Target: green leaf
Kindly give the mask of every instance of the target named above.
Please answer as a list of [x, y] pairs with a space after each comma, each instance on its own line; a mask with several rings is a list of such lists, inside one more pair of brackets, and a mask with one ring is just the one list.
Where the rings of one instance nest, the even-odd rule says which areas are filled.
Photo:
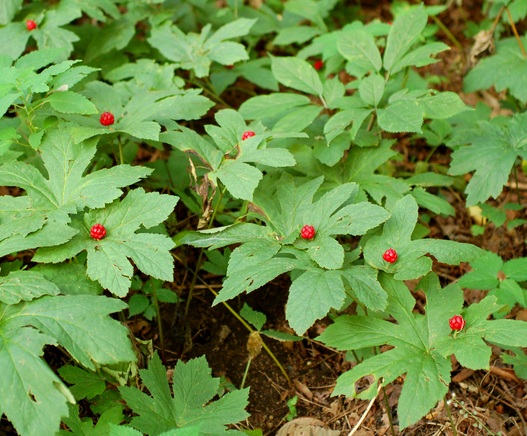
[[411, 51], [393, 65], [390, 73], [393, 74], [410, 66], [422, 67], [440, 61], [437, 59], [430, 58], [430, 56], [443, 51], [449, 50], [449, 46], [441, 42], [432, 42]]
[[[128, 258], [132, 259], [137, 267], [144, 273], [156, 278], [169, 281], [173, 279], [173, 258], [168, 251], [175, 245], [166, 235], [144, 232], [136, 233], [142, 226], [146, 229], [156, 226], [166, 219], [173, 210], [179, 197], [162, 194], [156, 192], [146, 193], [141, 187], [130, 192], [122, 201], [117, 200], [105, 208], [88, 213], [84, 217], [84, 222], [78, 217], [72, 224], [79, 229], [79, 233], [67, 243], [57, 247], [41, 249], [36, 252], [34, 259], [40, 262], [59, 262], [74, 256], [84, 249], [88, 251], [87, 270], [88, 276], [116, 295], [123, 297], [128, 293], [133, 273], [133, 267]], [[90, 235], [90, 228], [96, 223], [104, 225], [108, 234], [101, 240], [94, 240]]]
[[504, 263], [500, 256], [494, 253], [488, 252], [471, 263], [472, 270], [461, 277], [458, 281], [459, 286], [475, 289], [490, 290], [499, 285], [498, 274], [502, 268]]
[[385, 86], [385, 81], [383, 77], [378, 74], [373, 74], [360, 81], [358, 90], [361, 98], [365, 103], [371, 106], [377, 107], [381, 100], [384, 92]]
[[359, 301], [371, 310], [376, 311], [385, 310], [387, 303], [387, 293], [380, 285], [377, 277], [379, 272], [367, 265], [357, 265], [355, 266], [348, 267], [342, 271], [342, 276], [349, 284], [353, 293]]
[[30, 302], [14, 306], [12, 312], [3, 320], [9, 328], [22, 328], [27, 325], [31, 325], [48, 335], [55, 338], [77, 361], [87, 368], [95, 370], [94, 362], [101, 364], [111, 364], [126, 361], [136, 361], [128, 336], [128, 330], [118, 322], [110, 318], [107, 314], [119, 311], [125, 308], [126, 304], [119, 300], [99, 296], [77, 295], [75, 296], [46, 296]]
[[264, 120], [268, 118], [287, 113], [292, 109], [298, 107], [305, 106], [310, 104], [310, 99], [306, 96], [298, 94], [286, 93], [274, 93], [266, 95], [259, 95], [251, 98], [242, 103], [239, 110], [244, 119], [253, 119]]
[[240, 311], [240, 315], [251, 324], [259, 331], [262, 329], [266, 321], [266, 316], [262, 313], [254, 310], [249, 306], [248, 306], [246, 302]]
[[130, 408], [138, 415], [132, 418], [131, 425], [144, 433], [157, 435], [177, 429], [190, 428], [200, 425], [202, 430], [198, 434], [209, 435], [221, 434], [226, 430], [225, 426], [243, 420], [249, 416], [244, 409], [248, 402], [248, 389], [241, 390], [227, 393], [218, 400], [211, 402], [219, 387], [219, 379], [211, 377], [211, 371], [204, 356], [184, 363], [179, 359], [174, 370], [173, 383], [174, 396], [171, 395], [165, 369], [156, 352], [150, 362], [147, 369], [140, 370], [142, 382], [150, 392], [151, 396], [131, 387], [120, 387], [119, 390]]
[[[65, 401], [73, 400], [70, 393], [67, 397], [67, 389], [42, 358], [44, 345], [55, 344], [54, 338], [40, 333], [31, 327], [25, 327], [17, 329], [8, 329], [4, 323], [0, 321], [0, 361], [3, 375], [0, 379], [0, 409], [14, 426], [18, 433], [22, 435], [55, 434], [59, 429], [61, 418], [68, 415], [68, 408]], [[19, 364], [24, 361], [24, 365]]]
[[354, 29], [347, 31], [342, 31], [337, 38], [337, 48], [341, 55], [348, 61], [354, 64], [356, 63], [363, 66], [366, 71], [371, 71], [373, 70], [377, 72], [381, 69], [382, 65], [381, 55], [372, 35], [366, 31], [361, 29]]
[[[364, 258], [367, 264], [373, 267], [393, 274], [396, 279], [405, 280], [418, 278], [426, 274], [431, 270], [432, 262], [430, 258], [424, 255], [430, 253], [440, 262], [451, 264], [456, 264], [473, 261], [484, 253], [479, 247], [469, 244], [453, 241], [434, 239], [421, 239], [413, 241], [412, 237], [418, 217], [418, 207], [415, 199], [410, 195], [406, 195], [393, 206], [391, 217], [385, 222], [382, 236], [372, 236], [366, 243], [364, 250]], [[389, 263], [383, 260], [383, 253], [390, 248], [394, 248], [399, 257], [395, 263]]]
[[317, 263], [321, 268], [330, 269], [338, 269], [342, 267], [344, 259], [344, 248], [334, 239], [327, 236], [320, 235], [308, 244], [307, 252], [311, 259]]
[[271, 68], [274, 76], [279, 82], [286, 86], [309, 94], [321, 95], [323, 91], [323, 86], [317, 72], [312, 66], [302, 59], [294, 57], [272, 57], [272, 61]]
[[417, 100], [407, 99], [402, 100], [397, 100], [384, 108], [377, 110], [379, 126], [385, 131], [394, 133], [405, 132], [411, 132], [422, 133], [421, 129], [423, 122], [423, 110]]
[[60, 291], [55, 285], [47, 280], [39, 273], [32, 271], [12, 271], [5, 277], [0, 277], [0, 302], [10, 305], [16, 304], [23, 300], [30, 301], [44, 295], [57, 295]]
[[344, 288], [339, 271], [325, 271], [321, 269], [312, 269], [305, 272], [293, 282], [290, 288], [288, 302], [286, 308], [286, 318], [291, 326], [297, 334], [302, 335], [316, 320], [325, 316], [331, 308], [338, 308], [343, 304], [345, 297], [345, 293]]
[[219, 169], [212, 173], [209, 173], [209, 177], [214, 176], [221, 180], [229, 192], [233, 197], [245, 200], [252, 201], [253, 193], [263, 176], [260, 170], [248, 164], [234, 160], [230, 160], [225, 162]]
[[502, 191], [503, 187], [507, 182], [512, 168], [518, 156], [527, 157], [527, 152], [525, 136], [527, 132], [526, 124], [527, 114], [516, 114], [503, 125], [496, 121], [480, 121], [478, 130], [473, 131], [467, 141], [470, 145], [462, 146], [453, 152], [449, 173], [453, 175], [465, 174], [471, 171], [475, 171], [466, 188], [467, 198], [467, 207], [485, 201], [490, 197], [496, 198]]
[[[397, 16], [391, 27], [387, 38], [386, 47], [383, 58], [383, 68], [393, 74], [398, 71], [396, 64], [401, 61], [406, 54], [417, 40], [421, 34], [427, 23], [428, 17], [424, 7], [421, 5], [406, 12]], [[402, 61], [400, 65], [405, 65]]]
[[437, 94], [420, 98], [419, 102], [424, 112], [424, 117], [432, 119], [446, 119], [458, 114], [469, 109], [457, 94], [452, 92], [442, 92]]
[[438, 276], [429, 276], [421, 282], [427, 298], [426, 315], [412, 314], [412, 309], [415, 301], [404, 284], [384, 275], [381, 279], [381, 284], [388, 292], [388, 310], [395, 317], [397, 324], [376, 318], [359, 316], [346, 316], [337, 319], [319, 338], [325, 344], [341, 349], [356, 349], [387, 344], [395, 347], [383, 353], [367, 359], [339, 377], [333, 395], [342, 394], [353, 397], [366, 398], [370, 391], [358, 394], [354, 384], [364, 376], [372, 375], [384, 385], [391, 383], [398, 376], [406, 374], [399, 402], [398, 412], [401, 428], [405, 428], [419, 420], [423, 416], [446, 394], [450, 377], [451, 364], [449, 358], [436, 352], [436, 345], [448, 338], [450, 333], [448, 319], [460, 310], [463, 303], [463, 293], [459, 287], [453, 286], [440, 290]]
[[451, 216], [455, 216], [455, 210], [453, 206], [448, 202], [442, 198], [436, 195], [431, 194], [427, 192], [422, 188], [417, 187], [412, 190], [411, 194], [416, 200], [420, 207], [426, 208], [437, 214], [442, 214]]
[[[473, 92], [494, 87], [498, 93], [507, 89], [511, 95], [523, 104], [527, 103], [527, 89], [525, 81], [527, 69], [527, 59], [523, 56], [515, 37], [500, 39], [496, 44], [496, 53], [481, 60], [473, 69], [469, 71], [464, 80], [464, 90], [467, 92]], [[523, 35], [522, 42], [525, 47], [527, 44], [527, 37]]]
[[263, 226], [250, 223], [238, 223], [233, 225], [194, 232], [181, 232], [173, 238], [177, 246], [184, 244], [188, 244], [197, 247], [208, 247], [212, 250], [233, 244], [261, 240], [267, 240], [273, 237], [269, 228]]
[[69, 215], [77, 212], [85, 207], [96, 208], [101, 207], [119, 197], [122, 193], [121, 188], [134, 183], [149, 174], [153, 170], [143, 167], [132, 167], [128, 165], [120, 165], [112, 168], [95, 171], [85, 176], [84, 173], [94, 157], [96, 152], [96, 143], [91, 141], [75, 144], [72, 137], [72, 132], [67, 127], [48, 131], [41, 144], [41, 157], [48, 174], [47, 178], [32, 165], [16, 161], [12, 161], [0, 167], [0, 184], [21, 187], [26, 191], [34, 209], [45, 211], [48, 217], [63, 223], [68, 223], [70, 219]]
[[69, 114], [73, 113], [78, 114], [97, 114], [98, 111], [94, 104], [90, 102], [87, 98], [77, 93], [69, 91], [64, 91], [60, 92], [53, 92], [45, 101], [49, 102], [53, 109], [61, 113], [65, 113]]
[[126, 306], [122, 301], [94, 296], [44, 296], [29, 302], [24, 302], [16, 305], [6, 306], [0, 303], [0, 365], [4, 374], [0, 379], [0, 409], [14, 425], [19, 434], [54, 434], [58, 431], [61, 418], [68, 415], [66, 401], [75, 402], [72, 395], [41, 357], [45, 345], [60, 345], [70, 353], [72, 357], [88, 368], [95, 369], [95, 364], [100, 365], [112, 364], [124, 361], [135, 361], [127, 329], [118, 322], [110, 318], [107, 314], [121, 310]]
[[281, 274], [292, 270], [299, 267], [299, 261], [295, 259], [280, 257], [274, 257], [259, 263], [257, 268], [253, 265], [243, 268], [237, 269], [234, 275], [230, 276], [224, 281], [223, 286], [214, 301], [213, 305], [217, 304], [237, 296], [244, 292], [248, 293], [261, 287]]
[[5, 25], [9, 23], [14, 17], [16, 13], [22, 7], [23, 0], [5, 0], [0, 5], [0, 24]]
[[58, 369], [60, 375], [64, 380], [72, 385], [69, 388], [77, 401], [85, 398], [92, 399], [98, 395], [102, 394], [106, 388], [106, 380], [98, 374], [94, 372], [88, 371], [78, 367], [70, 365], [66, 365]]

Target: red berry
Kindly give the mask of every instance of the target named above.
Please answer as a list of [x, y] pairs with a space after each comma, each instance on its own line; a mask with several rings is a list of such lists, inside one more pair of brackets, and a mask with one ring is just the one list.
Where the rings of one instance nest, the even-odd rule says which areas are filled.
[[449, 324], [451, 329], [456, 331], [460, 331], [464, 328], [465, 324], [465, 321], [462, 316], [458, 315], [456, 315], [451, 318], [450, 317]]
[[398, 256], [396, 252], [393, 248], [389, 248], [383, 255], [383, 259], [387, 262], [391, 263], [395, 263], [398, 258]]
[[313, 65], [316, 70], [318, 71], [322, 69], [324, 65], [324, 63], [323, 61], [319, 59], [320, 60], [316, 60]]
[[100, 224], [94, 224], [90, 230], [90, 236], [94, 239], [99, 240], [103, 239], [106, 235], [106, 230], [104, 226]]
[[33, 20], [27, 20], [26, 23], [26, 27], [28, 31], [31, 31], [37, 28], [37, 25], [35, 21]]
[[109, 126], [113, 124], [114, 124], [115, 119], [113, 114], [110, 112], [105, 112], [101, 114], [100, 119], [100, 123], [104, 126]]
[[303, 239], [310, 240], [314, 238], [316, 233], [314, 227], [310, 225], [304, 225], [301, 230], [301, 236]]
[[242, 134], [242, 140], [245, 140], [251, 137], [255, 136], [255, 132], [253, 131], [247, 131]]

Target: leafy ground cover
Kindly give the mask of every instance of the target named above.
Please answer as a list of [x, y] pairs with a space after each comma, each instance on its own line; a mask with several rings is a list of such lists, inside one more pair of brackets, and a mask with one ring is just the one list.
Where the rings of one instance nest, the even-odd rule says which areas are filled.
[[6, 0], [0, 6], [0, 256], [0, 432], [7, 434], [159, 435], [276, 434], [415, 434], [518, 435], [527, 433], [524, 381], [527, 377], [527, 216], [527, 135], [523, 79], [527, 63], [527, 7], [523, 0], [353, 3], [330, 0], [251, 1], [163, 0], [32, 1]]

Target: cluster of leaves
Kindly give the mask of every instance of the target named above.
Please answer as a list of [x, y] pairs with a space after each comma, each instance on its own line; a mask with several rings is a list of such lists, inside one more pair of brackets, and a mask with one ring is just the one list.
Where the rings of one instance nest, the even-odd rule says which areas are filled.
[[[226, 276], [214, 305], [255, 290], [286, 273], [291, 279], [285, 318], [299, 336], [329, 313], [335, 321], [318, 339], [340, 350], [392, 348], [367, 359], [339, 378], [334, 394], [372, 398], [376, 385], [359, 393], [354, 385], [368, 374], [384, 385], [406, 373], [398, 409], [401, 429], [413, 424], [446, 394], [453, 354], [468, 369], [488, 368], [491, 353], [487, 342], [509, 351], [502, 357], [525, 375], [525, 334], [507, 335], [507, 331], [526, 332], [524, 322], [503, 319], [515, 304], [527, 307], [525, 258], [507, 261], [470, 244], [427, 238], [426, 215], [456, 213], [437, 188], [451, 186], [467, 173], [475, 172], [465, 188], [467, 206], [477, 206], [500, 195], [517, 163], [527, 159], [525, 113], [490, 118], [490, 109], [467, 107], [456, 93], [435, 91], [418, 72], [449, 47], [435, 39], [429, 19], [446, 8], [393, 4], [393, 24], [353, 19], [338, 28], [328, 17], [349, 12], [338, 1], [292, 0], [251, 5], [218, 5], [216, 1], [39, 1], [5, 0], [0, 9], [0, 185], [11, 188], [0, 199], [0, 256], [12, 256], [0, 265], [0, 408], [21, 435], [55, 434], [62, 420], [73, 433], [125, 435], [148, 434], [222, 434], [228, 426], [246, 418], [248, 389], [231, 392], [210, 403], [220, 387], [203, 358], [176, 365], [172, 394], [160, 358], [143, 346], [151, 359], [147, 369], [139, 369], [127, 330], [109, 315], [130, 306], [129, 315], [157, 316], [157, 301], [176, 302], [178, 297], [162, 286], [174, 278], [173, 248], [186, 244], [207, 250], [208, 263], [195, 266]], [[465, 78], [467, 92], [493, 87], [507, 93], [509, 107], [523, 108], [527, 98], [519, 76], [526, 61], [521, 51], [526, 37], [498, 40], [496, 53], [481, 61]], [[412, 176], [398, 176], [392, 163], [399, 158], [393, 134], [421, 135], [434, 147], [444, 144], [453, 150], [449, 169], [421, 163]], [[469, 261], [473, 269], [456, 284], [442, 288], [432, 270], [434, 261], [454, 265]], [[174, 209], [179, 199], [191, 214], [200, 216], [197, 228], [173, 234]], [[73, 360], [55, 374], [42, 357], [45, 345], [61, 346]], [[236, 107], [229, 107], [227, 89], [238, 81], [258, 91]], [[490, 290], [488, 297], [464, 309], [461, 286]], [[417, 280], [426, 298], [425, 314], [419, 314], [405, 280]], [[507, 9], [521, 19], [521, 2], [501, 0], [490, 9], [491, 17]], [[76, 400], [89, 399], [99, 422], [80, 418]], [[447, 319], [460, 313], [467, 322], [462, 332], [452, 336]], [[260, 332], [266, 319], [246, 308], [243, 313]], [[105, 237], [95, 239], [89, 232], [94, 224], [105, 226]], [[149, 395], [132, 386], [138, 374]], [[315, 229], [311, 238], [300, 236], [305, 224]], [[111, 125], [100, 122], [99, 115], [112, 113]], [[393, 261], [382, 258], [388, 248], [397, 253]], [[121, 399], [136, 415], [126, 419]], [[262, 330], [277, 338], [281, 333]], [[419, 208], [428, 210], [420, 219]]]

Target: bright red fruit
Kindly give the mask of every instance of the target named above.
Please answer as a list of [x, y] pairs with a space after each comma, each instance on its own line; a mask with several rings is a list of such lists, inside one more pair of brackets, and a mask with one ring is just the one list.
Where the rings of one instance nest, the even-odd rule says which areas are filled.
[[242, 140], [245, 140], [251, 137], [255, 136], [255, 132], [253, 131], [247, 131], [242, 134]]
[[322, 69], [324, 65], [324, 63], [323, 61], [319, 59], [320, 60], [316, 60], [313, 65], [316, 70], [318, 71]]
[[100, 123], [104, 126], [109, 126], [113, 124], [114, 124], [115, 119], [113, 114], [110, 112], [105, 112], [101, 114], [100, 119]]
[[393, 248], [391, 248], [387, 250], [386, 251], [383, 255], [383, 259], [387, 262], [391, 263], [395, 263], [398, 258], [398, 256], [396, 252]]
[[451, 329], [456, 331], [460, 331], [464, 328], [465, 324], [465, 321], [462, 316], [458, 315], [456, 315], [451, 318], [450, 317], [449, 324]]
[[301, 230], [301, 236], [304, 240], [305, 239], [309, 240], [314, 238], [316, 233], [314, 227], [310, 225], [304, 225]]
[[33, 20], [27, 20], [26, 23], [26, 27], [28, 31], [31, 31], [37, 28], [37, 25], [35, 21]]
[[106, 230], [104, 226], [100, 224], [94, 224], [90, 230], [90, 236], [94, 239], [99, 240], [103, 239], [106, 235]]

